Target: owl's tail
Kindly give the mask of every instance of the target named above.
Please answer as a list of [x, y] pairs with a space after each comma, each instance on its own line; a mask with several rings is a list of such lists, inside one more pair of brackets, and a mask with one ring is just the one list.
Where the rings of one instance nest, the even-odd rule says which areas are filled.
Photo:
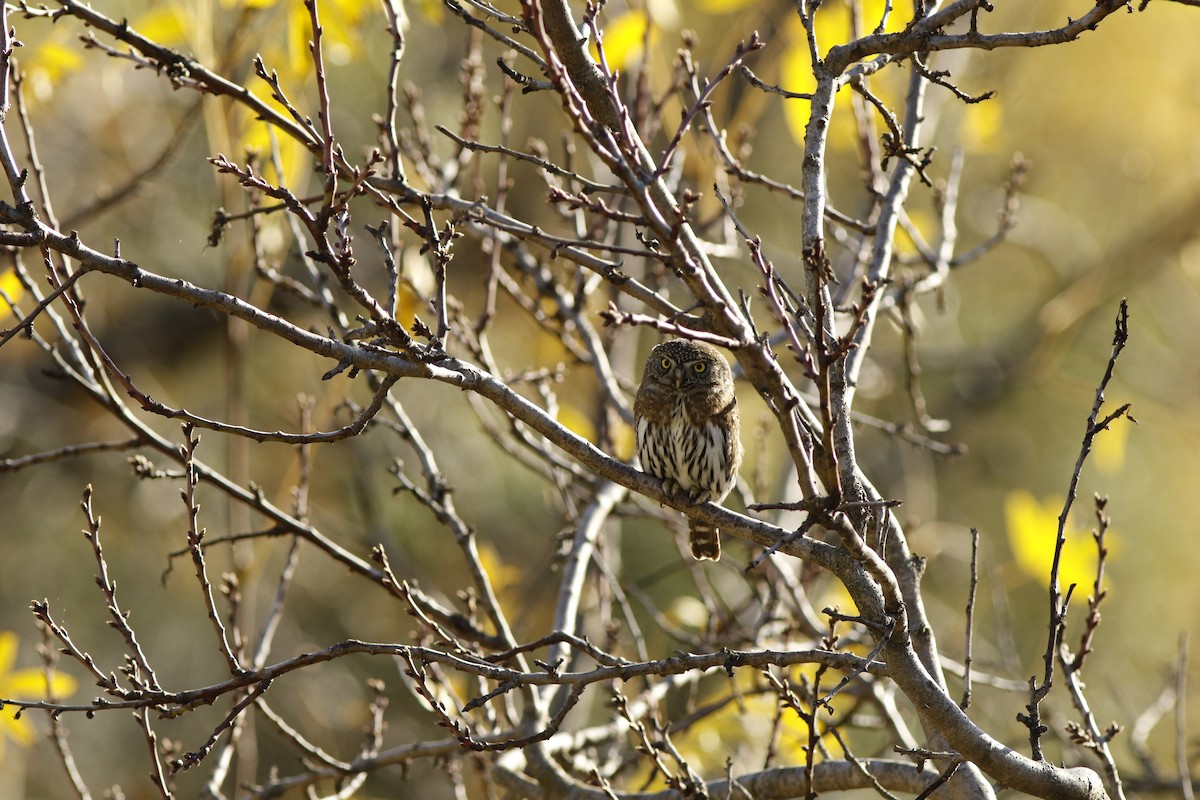
[[721, 553], [719, 529], [706, 523], [691, 521], [689, 529], [690, 542], [693, 556], [698, 560], [719, 560]]

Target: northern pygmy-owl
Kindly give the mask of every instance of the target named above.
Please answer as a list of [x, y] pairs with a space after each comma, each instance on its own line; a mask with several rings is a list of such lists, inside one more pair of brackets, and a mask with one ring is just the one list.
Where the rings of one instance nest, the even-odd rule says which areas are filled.
[[[635, 401], [634, 409], [638, 458], [644, 471], [662, 480], [666, 493], [674, 497], [686, 498], [690, 503], [721, 502], [733, 487], [743, 452], [739, 434], [739, 416], [730, 366], [718, 350], [704, 342], [676, 339], [655, 346], [648, 358]], [[710, 524], [690, 520], [690, 542], [695, 559], [720, 559], [719, 530]]]

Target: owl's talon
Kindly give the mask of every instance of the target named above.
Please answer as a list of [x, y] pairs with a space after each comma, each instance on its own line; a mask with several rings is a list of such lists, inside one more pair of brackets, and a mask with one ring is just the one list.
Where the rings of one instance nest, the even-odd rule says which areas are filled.
[[674, 478], [667, 478], [662, 480], [663, 491], [673, 503], [692, 505], [698, 505], [709, 501], [712, 497], [712, 493], [700, 487], [694, 487], [690, 490], [685, 490]]
[[686, 501], [690, 502], [688, 494], [682, 488], [673, 478], [666, 478], [662, 480], [663, 491], [672, 501], [677, 503]]

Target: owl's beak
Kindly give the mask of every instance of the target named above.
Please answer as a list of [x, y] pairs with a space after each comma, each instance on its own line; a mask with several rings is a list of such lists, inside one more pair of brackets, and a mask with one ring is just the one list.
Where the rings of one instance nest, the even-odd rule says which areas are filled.
[[684, 376], [684, 369], [683, 365], [678, 365], [674, 371], [675, 386], [678, 388], [682, 385], [682, 383]]

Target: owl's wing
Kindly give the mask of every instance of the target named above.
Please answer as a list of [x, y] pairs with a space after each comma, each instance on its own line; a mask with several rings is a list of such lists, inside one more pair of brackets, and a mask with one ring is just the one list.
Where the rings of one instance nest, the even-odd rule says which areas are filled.
[[743, 454], [743, 448], [740, 437], [740, 415], [735, 396], [731, 398], [728, 403], [714, 414], [714, 420], [724, 434], [726, 463], [731, 464], [733, 473], [737, 473]]

